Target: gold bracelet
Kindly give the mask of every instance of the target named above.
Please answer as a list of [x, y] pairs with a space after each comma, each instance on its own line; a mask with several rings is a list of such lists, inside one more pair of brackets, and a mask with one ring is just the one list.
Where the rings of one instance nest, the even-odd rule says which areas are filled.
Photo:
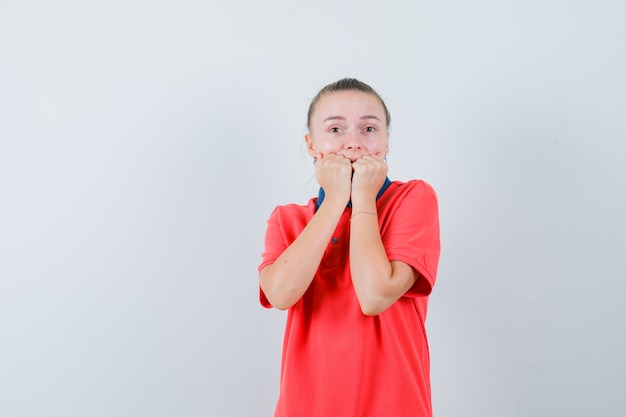
[[351, 218], [354, 218], [356, 215], [361, 214], [368, 214], [377, 216], [377, 213], [372, 211], [357, 211], [357, 212], [352, 214]]

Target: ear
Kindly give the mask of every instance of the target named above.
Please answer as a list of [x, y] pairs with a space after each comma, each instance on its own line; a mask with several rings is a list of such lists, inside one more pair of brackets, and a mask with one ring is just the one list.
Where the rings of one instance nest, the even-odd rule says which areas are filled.
[[313, 141], [310, 134], [305, 134], [304, 138], [306, 143], [307, 151], [312, 158], [318, 158], [319, 155], [314, 146]]

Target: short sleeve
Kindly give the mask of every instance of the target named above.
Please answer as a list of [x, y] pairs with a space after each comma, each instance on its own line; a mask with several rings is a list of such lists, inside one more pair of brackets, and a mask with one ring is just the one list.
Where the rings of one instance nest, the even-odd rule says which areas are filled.
[[[315, 199], [311, 199], [308, 205], [304, 206], [294, 205], [279, 206], [274, 209], [267, 222], [267, 227], [265, 237], [265, 247], [262, 256], [262, 260], [258, 268], [259, 275], [263, 268], [274, 263], [278, 258], [299, 235], [314, 214], [315, 210]], [[262, 290], [259, 284], [260, 298], [260, 302], [264, 307], [271, 308], [271, 304]]]
[[[278, 208], [275, 208], [271, 214], [267, 222], [267, 227], [265, 237], [265, 248], [262, 257], [262, 261], [258, 268], [259, 275], [263, 268], [274, 263], [275, 261], [287, 247], [287, 245], [282, 235], [279, 220]], [[260, 299], [260, 303], [267, 308], [271, 308], [272, 306], [259, 285]]]
[[404, 296], [414, 296], [429, 295], [434, 285], [437, 273], [440, 251], [440, 235], [437, 197], [432, 187], [423, 181], [411, 181], [402, 185], [394, 194], [389, 203], [390, 207], [381, 229], [381, 233], [386, 252], [389, 259], [405, 262], [419, 272], [420, 276], [413, 287]]

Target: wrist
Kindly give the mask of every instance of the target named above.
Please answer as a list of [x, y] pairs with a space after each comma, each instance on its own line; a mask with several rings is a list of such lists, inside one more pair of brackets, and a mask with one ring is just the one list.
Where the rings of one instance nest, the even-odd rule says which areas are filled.
[[366, 204], [373, 203], [375, 204], [377, 194], [381, 187], [375, 188], [360, 188], [354, 187], [354, 183], [351, 192], [351, 199], [354, 205], [355, 202]]
[[363, 217], [368, 216], [375, 216], [376, 218], [378, 217], [378, 213], [376, 211], [362, 210], [353, 210], [351, 216], [351, 220], [358, 215], [363, 215]]
[[349, 202], [349, 198], [344, 198], [333, 196], [326, 195], [323, 200], [320, 207], [326, 207], [330, 209], [334, 209], [342, 211], [345, 209]]
[[359, 195], [357, 196], [353, 195], [351, 201], [352, 206], [354, 211], [358, 210], [371, 211], [376, 211], [376, 195], [367, 196], [363, 195]]

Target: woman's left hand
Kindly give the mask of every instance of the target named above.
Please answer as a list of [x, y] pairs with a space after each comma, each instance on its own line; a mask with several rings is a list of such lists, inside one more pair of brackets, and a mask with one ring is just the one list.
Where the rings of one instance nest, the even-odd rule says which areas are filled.
[[374, 155], [364, 156], [352, 163], [353, 171], [351, 198], [353, 202], [359, 199], [375, 199], [387, 176], [388, 166], [381, 152]]

